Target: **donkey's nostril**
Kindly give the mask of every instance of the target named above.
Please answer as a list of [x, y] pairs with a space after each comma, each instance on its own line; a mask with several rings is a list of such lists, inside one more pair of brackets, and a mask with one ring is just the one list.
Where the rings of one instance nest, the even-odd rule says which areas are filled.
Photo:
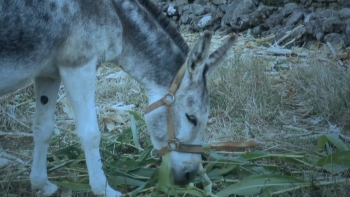
[[190, 172], [186, 172], [185, 175], [185, 180], [187, 181], [191, 181], [191, 173]]
[[190, 182], [194, 180], [195, 176], [196, 176], [197, 170], [186, 171], [182, 170], [183, 171], [178, 171], [174, 170], [173, 172], [175, 173], [174, 176], [174, 183], [177, 185], [186, 185], [190, 183]]

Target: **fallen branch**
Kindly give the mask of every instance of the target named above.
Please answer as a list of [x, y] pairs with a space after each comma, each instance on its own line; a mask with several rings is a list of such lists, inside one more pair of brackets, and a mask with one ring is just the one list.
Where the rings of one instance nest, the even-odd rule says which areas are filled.
[[32, 133], [18, 132], [6, 132], [0, 131], [0, 136], [6, 136], [4, 135], [8, 136], [12, 136], [25, 137], [33, 137], [33, 134]]
[[335, 50], [334, 49], [331, 43], [330, 42], [326, 42], [326, 43], [333, 55], [333, 57], [338, 63], [338, 65], [341, 69], [346, 71], [347, 69], [347, 68], [343, 63], [338, 57]]
[[[304, 27], [304, 25], [300, 25], [298, 26], [292, 30], [287, 32], [286, 35], [285, 35], [279, 40], [274, 44], [277, 45], [278, 45], [282, 42], [289, 37], [298, 30]], [[298, 38], [299, 37], [303, 34], [299, 34]]]

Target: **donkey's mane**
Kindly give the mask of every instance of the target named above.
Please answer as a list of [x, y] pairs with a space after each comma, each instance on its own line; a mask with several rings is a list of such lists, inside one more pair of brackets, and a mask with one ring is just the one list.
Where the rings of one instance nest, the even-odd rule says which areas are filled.
[[138, 0], [139, 2], [149, 13], [156, 20], [163, 29], [180, 49], [186, 56], [190, 50], [188, 45], [176, 28], [171, 22], [169, 18], [163, 14], [161, 10], [154, 3], [149, 0]]

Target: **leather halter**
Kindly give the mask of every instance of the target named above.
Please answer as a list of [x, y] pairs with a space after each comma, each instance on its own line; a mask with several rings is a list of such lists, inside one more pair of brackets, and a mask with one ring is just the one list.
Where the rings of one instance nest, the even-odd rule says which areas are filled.
[[165, 104], [167, 108], [167, 117], [168, 137], [169, 137], [167, 146], [164, 147], [159, 150], [157, 150], [157, 155], [160, 157], [171, 151], [183, 152], [190, 153], [200, 153], [204, 152], [204, 149], [202, 145], [198, 145], [184, 144], [178, 141], [175, 136], [174, 127], [172, 116], [172, 105], [175, 100], [175, 94], [184, 76], [186, 69], [186, 64], [184, 63], [176, 75], [172, 83], [168, 92], [165, 96], [161, 98], [157, 101], [148, 106], [148, 107], [145, 112], [146, 114], [159, 107]]

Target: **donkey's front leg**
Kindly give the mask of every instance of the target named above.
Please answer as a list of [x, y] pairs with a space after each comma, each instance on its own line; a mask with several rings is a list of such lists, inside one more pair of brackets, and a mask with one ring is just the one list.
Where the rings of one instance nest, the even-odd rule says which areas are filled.
[[60, 79], [40, 78], [36, 78], [35, 81], [36, 105], [34, 120], [33, 125], [33, 129], [35, 145], [34, 150], [34, 155], [31, 173], [30, 174], [30, 179], [33, 189], [37, 189], [39, 193], [46, 195], [50, 195], [54, 193], [58, 188], [57, 186], [48, 181], [46, 166], [46, 160], [49, 144], [53, 133], [54, 127], [54, 115], [56, 107], [56, 102], [58, 95], [58, 91], [60, 84]]
[[77, 133], [80, 138], [85, 154], [86, 162], [89, 174], [90, 186], [95, 195], [105, 195], [108, 197], [112, 197], [121, 196], [121, 193], [112, 189], [107, 182], [106, 176], [103, 171], [99, 149], [100, 141], [100, 134], [97, 119], [95, 105], [95, 89], [96, 81], [95, 83], [97, 59], [95, 56], [90, 62], [85, 65], [77, 67], [59, 67], [61, 77], [75, 116], [77, 124]]

